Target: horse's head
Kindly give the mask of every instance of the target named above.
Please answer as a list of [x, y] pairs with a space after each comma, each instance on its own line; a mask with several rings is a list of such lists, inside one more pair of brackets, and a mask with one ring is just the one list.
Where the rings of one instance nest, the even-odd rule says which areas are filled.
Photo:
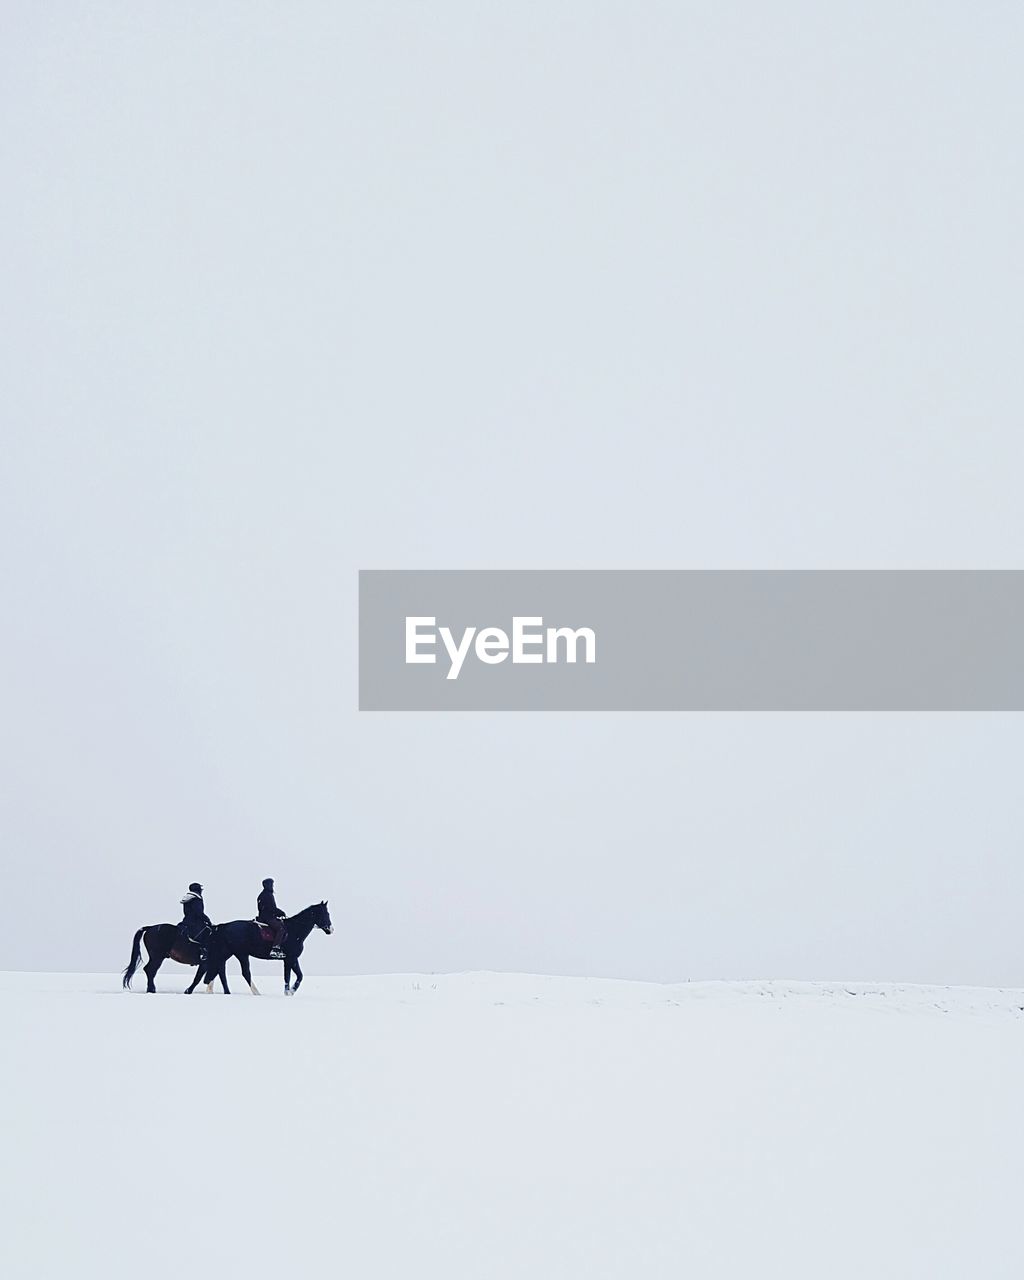
[[313, 914], [312, 918], [314, 927], [320, 928], [328, 935], [334, 932], [326, 900], [313, 907]]

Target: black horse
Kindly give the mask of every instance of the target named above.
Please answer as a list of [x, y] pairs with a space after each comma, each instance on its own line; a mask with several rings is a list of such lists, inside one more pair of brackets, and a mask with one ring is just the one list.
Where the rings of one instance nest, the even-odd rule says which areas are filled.
[[[214, 978], [219, 976], [223, 987], [227, 993], [226, 966], [229, 957], [234, 956], [239, 962], [243, 976], [253, 994], [259, 993], [252, 980], [249, 958], [272, 959], [273, 941], [264, 936], [259, 925], [254, 920], [238, 920], [217, 926], [209, 955], [205, 978], [208, 991], [212, 988]], [[289, 995], [296, 993], [304, 977], [298, 961], [307, 938], [314, 928], [320, 928], [327, 934], [334, 932], [326, 901], [310, 906], [283, 921], [286, 932], [282, 947], [284, 967], [284, 994]], [[291, 986], [291, 974], [294, 969], [295, 981]]]
[[[147, 980], [147, 993], [156, 993], [155, 976], [165, 960], [169, 958], [181, 964], [191, 967], [197, 967], [197, 974], [185, 993], [191, 994], [208, 968], [212, 955], [208, 956], [207, 965], [202, 964], [198, 946], [182, 937], [178, 924], [163, 923], [140, 928], [135, 934], [130, 962], [123, 973], [123, 988], [130, 988], [141, 958], [141, 941], [145, 941], [149, 960], [144, 968]], [[222, 978], [223, 991], [228, 992], [226, 981]]]

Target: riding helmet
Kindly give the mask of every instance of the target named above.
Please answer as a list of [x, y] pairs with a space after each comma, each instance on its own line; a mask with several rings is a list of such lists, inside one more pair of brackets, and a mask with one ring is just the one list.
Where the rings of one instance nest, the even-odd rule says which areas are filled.
[[202, 894], [203, 890], [202, 885], [196, 882], [192, 882], [188, 887], [189, 892], [200, 894]]
[[273, 878], [267, 878], [262, 881], [262, 885], [264, 889], [273, 889], [274, 882]]

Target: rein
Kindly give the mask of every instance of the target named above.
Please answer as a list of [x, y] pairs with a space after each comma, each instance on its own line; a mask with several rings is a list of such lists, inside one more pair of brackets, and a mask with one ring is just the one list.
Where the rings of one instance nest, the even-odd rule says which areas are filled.
[[312, 919], [315, 905], [311, 905], [292, 917], [286, 917], [284, 923], [289, 935], [304, 940], [312, 931], [315, 926]]

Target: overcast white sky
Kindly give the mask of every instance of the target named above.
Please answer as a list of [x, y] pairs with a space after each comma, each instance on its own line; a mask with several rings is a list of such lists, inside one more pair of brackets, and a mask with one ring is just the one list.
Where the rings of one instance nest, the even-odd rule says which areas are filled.
[[361, 715], [356, 712], [356, 574], [359, 567], [1024, 567], [1022, 298], [1024, 9], [1008, 3], [800, 4], [47, 4], [6, 2], [0, 14], [0, 857], [4, 867], [0, 968], [122, 969], [138, 925], [173, 918], [188, 881], [202, 879], [215, 920], [252, 914], [260, 879], [273, 874], [289, 911], [328, 896], [338, 932], [309, 943], [307, 972], [496, 968], [645, 977], [848, 977], [1020, 985], [1024, 721], [1019, 715]]

